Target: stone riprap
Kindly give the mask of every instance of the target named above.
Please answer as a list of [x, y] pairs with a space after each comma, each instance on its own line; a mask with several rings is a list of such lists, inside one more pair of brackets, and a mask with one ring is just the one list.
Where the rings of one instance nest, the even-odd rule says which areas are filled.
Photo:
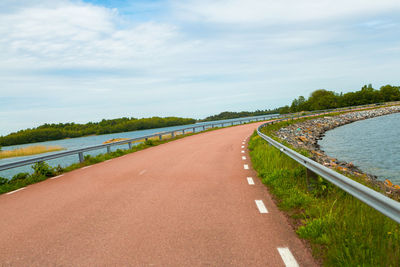
[[323, 117], [309, 120], [291, 125], [280, 129], [274, 133], [275, 136], [296, 148], [301, 149], [305, 149], [311, 152], [312, 156], [311, 158], [323, 165], [343, 172], [351, 175], [362, 176], [372, 181], [383, 188], [385, 188], [388, 194], [395, 192], [400, 191], [400, 186], [391, 185], [388, 181], [384, 184], [376, 180], [377, 177], [373, 175], [364, 173], [350, 162], [349, 163], [340, 161], [325, 154], [319, 147], [318, 142], [324, 135], [325, 132], [334, 128], [357, 121], [395, 113], [400, 112], [400, 106], [392, 106], [376, 109], [359, 111], [347, 113], [332, 117]]

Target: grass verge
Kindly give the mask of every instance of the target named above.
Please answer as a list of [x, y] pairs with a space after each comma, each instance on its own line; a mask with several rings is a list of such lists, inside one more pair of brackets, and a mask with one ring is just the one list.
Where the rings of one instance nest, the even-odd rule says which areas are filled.
[[[249, 143], [250, 154], [253, 166], [264, 184], [268, 186], [276, 201], [279, 208], [287, 213], [299, 237], [308, 240], [312, 248], [313, 255], [322, 262], [324, 266], [399, 266], [400, 260], [400, 225], [345, 192], [319, 177], [315, 178], [307, 177], [307, 169], [273, 147], [268, 145], [261, 137], [254, 133]], [[276, 124], [271, 126], [267, 132], [291, 122], [284, 122], [280, 125]], [[303, 154], [307, 154], [307, 151], [299, 151]]]

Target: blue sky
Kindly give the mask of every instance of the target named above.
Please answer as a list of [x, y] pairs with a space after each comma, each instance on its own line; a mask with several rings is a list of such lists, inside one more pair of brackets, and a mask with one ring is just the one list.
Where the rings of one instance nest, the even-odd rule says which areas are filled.
[[50, 122], [85, 122], [118, 117], [180, 116], [202, 118], [227, 110], [235, 111], [273, 108], [287, 104], [300, 95], [308, 96], [313, 90], [322, 88], [344, 92], [358, 90], [363, 84], [372, 83], [375, 88], [388, 84], [399, 85], [400, 39], [400, 2], [396, 0], [324, 0], [282, 1], [266, 0], [185, 0], [144, 1], [16, 0], [2, 0], [0, 6], [0, 135]]

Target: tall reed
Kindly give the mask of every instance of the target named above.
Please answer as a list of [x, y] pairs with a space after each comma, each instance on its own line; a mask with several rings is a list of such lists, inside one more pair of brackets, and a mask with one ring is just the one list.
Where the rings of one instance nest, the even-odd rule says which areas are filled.
[[10, 150], [6, 150], [0, 151], [0, 159], [6, 158], [17, 157], [26, 156], [44, 153], [56, 151], [64, 150], [64, 148], [60, 146], [52, 146], [34, 145], [36, 146], [31, 146]]

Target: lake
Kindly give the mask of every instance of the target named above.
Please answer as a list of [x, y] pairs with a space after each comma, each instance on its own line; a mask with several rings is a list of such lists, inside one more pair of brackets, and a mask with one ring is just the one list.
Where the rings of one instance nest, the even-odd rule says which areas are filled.
[[351, 162], [365, 172], [370, 174], [377, 175], [379, 180], [389, 179], [396, 184], [400, 184], [400, 113], [396, 113], [388, 115], [360, 121], [345, 125], [326, 132], [322, 140], [318, 141], [321, 148], [329, 156], [334, 157], [341, 161]]

